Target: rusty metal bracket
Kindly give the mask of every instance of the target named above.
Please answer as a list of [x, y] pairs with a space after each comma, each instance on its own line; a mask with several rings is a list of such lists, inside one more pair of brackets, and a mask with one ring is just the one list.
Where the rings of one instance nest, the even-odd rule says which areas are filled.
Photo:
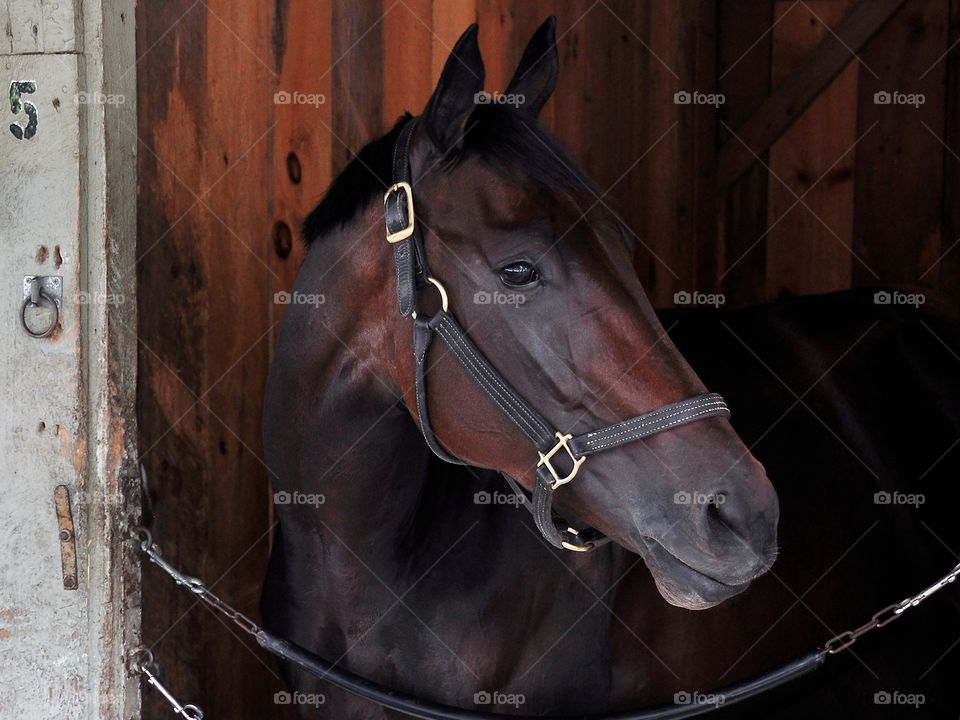
[[65, 590], [77, 590], [78, 584], [76, 542], [68, 488], [64, 485], [58, 485], [54, 491], [55, 506], [59, 531], [63, 584]]

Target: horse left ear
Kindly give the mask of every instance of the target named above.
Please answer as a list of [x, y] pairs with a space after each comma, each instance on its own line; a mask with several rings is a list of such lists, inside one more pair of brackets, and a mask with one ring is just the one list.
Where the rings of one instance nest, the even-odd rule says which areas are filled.
[[534, 33], [527, 46], [517, 69], [505, 92], [508, 95], [523, 95], [524, 101], [516, 106], [522, 111], [534, 117], [538, 116], [543, 106], [553, 93], [556, 86], [559, 72], [559, 60], [555, 37], [556, 17], [551, 15]]
[[461, 142], [466, 120], [475, 108], [478, 94], [483, 91], [484, 67], [477, 40], [478, 24], [472, 24], [461, 36], [447, 60], [439, 81], [424, 111], [424, 118], [427, 131], [434, 144], [442, 153]]

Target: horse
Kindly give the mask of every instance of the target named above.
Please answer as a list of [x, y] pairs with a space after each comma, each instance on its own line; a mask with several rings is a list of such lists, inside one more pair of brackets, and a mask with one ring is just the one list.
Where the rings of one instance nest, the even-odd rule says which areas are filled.
[[[817, 564], [803, 561], [815, 541], [840, 555], [854, 524], [829, 533], [833, 509], [813, 511], [807, 489], [831, 485], [832, 472], [781, 482], [814, 461], [814, 448], [780, 447], [758, 455], [773, 398], [782, 402], [783, 388], [760, 372], [747, 373], [732, 336], [759, 343], [747, 330], [780, 317], [776, 313], [730, 316], [710, 311], [658, 318], [632, 269], [632, 239], [619, 218], [596, 200], [598, 190], [536, 120], [559, 79], [554, 18], [535, 31], [504, 94], [516, 104], [489, 103], [475, 25], [459, 39], [420, 118], [403, 117], [390, 132], [366, 145], [337, 177], [303, 226], [309, 247], [292, 294], [318, 301], [288, 305], [267, 382], [262, 435], [279, 521], [261, 601], [265, 627], [359, 675], [411, 695], [459, 707], [528, 715], [577, 715], [661, 701], [749, 673], [829, 635], [822, 625], [791, 623], [752, 653], [769, 619], [791, 603], [778, 588], [816, 574]], [[585, 553], [549, 542], [526, 512], [518, 488], [534, 493], [544, 459], [446, 346], [434, 342], [423, 356], [425, 397], [418, 397], [416, 342], [408, 308], [397, 311], [397, 293], [404, 283], [384, 233], [384, 194], [395, 181], [397, 142], [410, 126], [409, 157], [416, 218], [430, 262], [430, 279], [417, 293], [414, 311], [426, 316], [434, 286], [497, 372], [554, 425], [570, 459], [579, 462], [562, 438], [707, 392], [702, 377], [735, 400], [734, 416], [711, 415], [596, 455], [560, 471], [577, 477], [551, 492], [557, 509], [574, 536], [589, 524], [611, 541]], [[383, 718], [396, 715], [344, 693], [289, 664], [281, 665], [290, 688], [324, 701], [298, 707], [302, 717]], [[885, 575], [816, 613], [827, 625], [861, 617], [891, 584]], [[929, 565], [908, 558], [905, 549], [891, 556], [906, 562], [896, 582], [918, 580]], [[825, 358], [846, 338], [841, 329], [815, 346]], [[781, 506], [791, 521], [789, 544], [778, 533]], [[865, 420], [858, 440], [873, 450], [873, 426]], [[807, 353], [809, 372], [820, 368], [818, 355]], [[955, 387], [943, 406], [957, 408]], [[856, 407], [840, 405], [845, 423]], [[926, 389], [904, 405], [931, 397]], [[948, 660], [931, 677], [957, 666]]]

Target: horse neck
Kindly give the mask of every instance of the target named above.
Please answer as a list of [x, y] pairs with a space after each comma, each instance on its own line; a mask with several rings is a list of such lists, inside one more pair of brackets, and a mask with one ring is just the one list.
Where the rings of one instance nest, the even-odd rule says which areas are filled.
[[[428, 469], [428, 450], [400, 395], [403, 377], [412, 377], [412, 352], [394, 340], [403, 330], [387, 280], [393, 264], [379, 226], [360, 239], [348, 229], [318, 241], [305, 260], [295, 287], [294, 303], [287, 307], [268, 382], [264, 424], [264, 440], [275, 491], [323, 496], [323, 506], [294, 504], [277, 507], [282, 520], [310, 530], [319, 530], [352, 548], [394, 541], [415, 509]], [[369, 228], [373, 225], [364, 213], [353, 226]], [[372, 271], [383, 275], [379, 282], [370, 277]]]

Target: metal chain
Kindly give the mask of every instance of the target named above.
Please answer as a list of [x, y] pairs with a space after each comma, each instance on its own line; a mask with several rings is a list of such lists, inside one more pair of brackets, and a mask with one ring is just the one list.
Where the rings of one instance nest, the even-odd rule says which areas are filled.
[[151, 533], [143, 527], [134, 528], [134, 537], [140, 541], [140, 548], [149, 557], [150, 561], [156, 565], [170, 576], [179, 585], [185, 586], [207, 605], [224, 615], [243, 631], [255, 637], [260, 632], [260, 628], [253, 620], [224, 601], [205, 585], [201, 579], [183, 574], [164, 559], [160, 547], [153, 541]]
[[[185, 586], [209, 606], [225, 616], [246, 633], [257, 636], [261, 629], [254, 621], [225, 602], [214, 593], [198, 578], [185, 575], [164, 560], [160, 548], [152, 539], [150, 532], [143, 528], [135, 528], [134, 535], [140, 542], [141, 550], [148, 555], [151, 561], [167, 573], [179, 585]], [[835, 655], [849, 648], [862, 636], [873, 630], [883, 627], [898, 619], [909, 609], [918, 605], [960, 577], [960, 564], [957, 564], [950, 572], [920, 592], [888, 606], [875, 613], [868, 622], [855, 629], [843, 632], [829, 640], [821, 649], [821, 655]]]
[[955, 581], [960, 575], [960, 564], [957, 564], [951, 571], [919, 593], [908, 597], [900, 602], [890, 605], [873, 615], [870, 621], [855, 629], [843, 632], [828, 641], [823, 647], [821, 652], [825, 655], [835, 655], [850, 647], [863, 635], [875, 629], [883, 627], [898, 619], [909, 609], [918, 605], [943, 588]]
[[147, 678], [147, 682], [159, 691], [164, 698], [172, 705], [175, 714], [181, 715], [188, 720], [203, 720], [204, 713], [198, 706], [191, 704], [182, 705], [163, 684], [158, 678], [161, 673], [160, 668], [151, 651], [143, 646], [139, 646], [130, 652], [130, 666], [133, 671], [141, 673]]

